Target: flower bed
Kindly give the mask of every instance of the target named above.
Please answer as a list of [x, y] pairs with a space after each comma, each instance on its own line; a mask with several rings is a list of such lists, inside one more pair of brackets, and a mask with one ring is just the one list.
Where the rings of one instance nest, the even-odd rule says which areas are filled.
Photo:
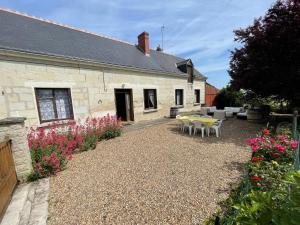
[[33, 172], [28, 179], [31, 180], [54, 175], [64, 168], [68, 160], [72, 160], [72, 155], [75, 150], [84, 151], [91, 149], [95, 149], [98, 142], [104, 139], [109, 139], [121, 135], [120, 122], [115, 116], [108, 115], [104, 117], [94, 118], [87, 118], [83, 123], [74, 121], [69, 121], [63, 124], [57, 123], [51, 123], [48, 129], [40, 128], [31, 128], [28, 134], [28, 143], [31, 155], [33, 167]]
[[250, 162], [246, 164], [246, 175], [238, 186], [231, 192], [229, 197], [220, 204], [222, 210], [211, 217], [206, 224], [255, 224], [259, 225], [272, 224], [299, 224], [300, 218], [300, 170], [294, 170], [293, 166], [295, 155], [295, 150], [297, 147], [297, 142], [291, 139], [291, 132], [285, 131], [281, 134], [277, 134], [273, 135], [269, 130], [265, 129], [254, 138], [247, 139], [246, 142], [250, 145], [253, 154]]

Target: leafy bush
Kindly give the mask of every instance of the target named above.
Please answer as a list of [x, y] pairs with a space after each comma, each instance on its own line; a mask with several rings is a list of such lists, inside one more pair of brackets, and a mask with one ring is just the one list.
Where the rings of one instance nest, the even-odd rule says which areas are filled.
[[236, 210], [236, 217], [234, 218], [235, 224], [252, 224], [263, 225], [267, 224], [286, 225], [284, 224], [294, 225], [299, 224], [300, 218], [300, 211], [299, 207], [300, 201], [300, 171], [291, 171], [286, 173], [281, 181], [282, 182], [281, 187], [272, 188], [272, 190], [267, 192], [265, 191], [257, 191], [251, 190], [251, 192], [244, 196], [241, 202], [234, 205], [234, 209]]
[[72, 154], [75, 149], [82, 151], [86, 151], [90, 149], [95, 149], [97, 142], [105, 139], [109, 139], [121, 135], [120, 122], [116, 117], [108, 115], [104, 117], [94, 118], [87, 118], [83, 123], [74, 121], [69, 121], [63, 124], [59, 123], [53, 123], [49, 125], [49, 129], [39, 128], [31, 128], [28, 134], [28, 143], [31, 155], [33, 167], [33, 173], [29, 175], [28, 180], [32, 180], [53, 175], [62, 170], [65, 166], [68, 160], [72, 160]]
[[247, 139], [246, 141], [251, 147], [253, 155], [250, 162], [246, 164], [246, 174], [244, 178], [237, 187], [232, 190], [228, 198], [224, 201], [220, 203], [222, 210], [208, 220], [206, 224], [237, 224], [255, 224], [259, 225], [272, 224], [277, 225], [282, 224], [297, 224], [300, 219], [300, 171], [293, 170], [293, 166], [295, 151], [298, 143], [291, 139], [291, 132], [285, 131], [281, 134], [273, 135], [269, 130], [265, 129], [260, 132], [256, 138]]
[[232, 88], [228, 86], [220, 90], [216, 96], [215, 101], [216, 106], [218, 109], [222, 109], [225, 107], [242, 107], [245, 102], [243, 93], [240, 91], [236, 91], [232, 89]]

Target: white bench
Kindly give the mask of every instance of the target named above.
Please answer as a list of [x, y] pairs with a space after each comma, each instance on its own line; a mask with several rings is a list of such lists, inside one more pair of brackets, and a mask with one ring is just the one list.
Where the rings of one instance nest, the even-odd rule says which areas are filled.
[[242, 108], [240, 107], [224, 107], [224, 110], [227, 112], [233, 112], [231, 113], [236, 114], [240, 112], [241, 112]]

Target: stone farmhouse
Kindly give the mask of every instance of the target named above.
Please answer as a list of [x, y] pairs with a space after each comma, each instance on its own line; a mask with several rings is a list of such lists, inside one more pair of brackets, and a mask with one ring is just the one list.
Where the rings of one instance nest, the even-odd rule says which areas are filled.
[[91, 116], [114, 114], [126, 121], [136, 121], [154, 119], [169, 115], [170, 107], [177, 106], [183, 111], [199, 110], [205, 99], [205, 86], [206, 78], [198, 71], [194, 67], [191, 59], [185, 59], [149, 48], [149, 34], [145, 31], [138, 36], [138, 44], [133, 44], [85, 31], [5, 9], [0, 9], [0, 119], [11, 117], [27, 117], [26, 126], [40, 126], [53, 121], [84, 118]]

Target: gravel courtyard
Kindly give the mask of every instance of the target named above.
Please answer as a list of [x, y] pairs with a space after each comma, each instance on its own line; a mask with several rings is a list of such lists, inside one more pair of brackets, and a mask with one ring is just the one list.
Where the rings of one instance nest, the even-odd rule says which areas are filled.
[[238, 181], [242, 173], [241, 167], [249, 158], [251, 153], [244, 143], [245, 138], [253, 136], [259, 127], [259, 125], [239, 120], [231, 119], [223, 123], [222, 138], [206, 137], [202, 140], [200, 136], [193, 137], [179, 133], [175, 120], [166, 123], [128, 132], [118, 138], [101, 142], [96, 149], [74, 155], [73, 160], [69, 162], [67, 169], [51, 179], [50, 183], [49, 212], [48, 225], [123, 224], [201, 224], [213, 212], [217, 209], [217, 202], [225, 197], [229, 191], [230, 184]]

